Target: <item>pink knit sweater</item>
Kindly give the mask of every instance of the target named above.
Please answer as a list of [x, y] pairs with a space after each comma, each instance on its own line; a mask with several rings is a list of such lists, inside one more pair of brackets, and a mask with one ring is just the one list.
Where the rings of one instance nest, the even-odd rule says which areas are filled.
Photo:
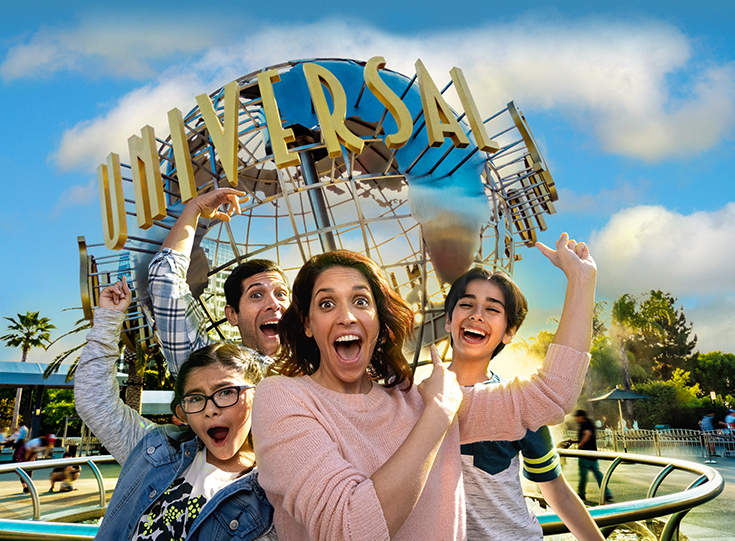
[[[371, 541], [389, 539], [387, 526], [370, 476], [396, 451], [421, 415], [424, 405], [416, 387], [406, 392], [374, 385], [369, 393], [353, 395], [338, 393], [322, 387], [309, 377], [270, 377], [260, 383], [254, 400], [252, 429], [259, 472], [259, 480], [275, 510], [274, 520], [279, 540]], [[478, 386], [466, 390], [458, 421], [447, 433], [417, 504], [393, 539], [400, 540], [461, 540], [465, 538], [464, 492], [461, 480], [460, 443], [488, 440], [519, 440], [528, 428], [534, 430], [545, 424], [558, 424], [577, 401], [590, 356], [562, 346], [552, 345], [541, 370], [530, 379], [516, 379], [504, 385]]]

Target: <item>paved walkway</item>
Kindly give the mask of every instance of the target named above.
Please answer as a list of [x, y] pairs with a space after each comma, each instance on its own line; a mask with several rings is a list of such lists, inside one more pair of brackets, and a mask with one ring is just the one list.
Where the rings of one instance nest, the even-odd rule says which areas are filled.
[[[735, 525], [733, 519], [735, 515], [735, 458], [715, 457], [716, 464], [707, 464], [712, 468], [716, 469], [724, 479], [725, 485], [723, 492], [716, 498], [708, 503], [693, 509], [686, 515], [681, 524], [680, 531], [692, 541], [720, 541], [725, 540], [732, 541], [735, 537]], [[704, 458], [696, 459], [686, 458], [691, 461], [704, 464]]]
[[[715, 464], [709, 465], [719, 471], [726, 483], [722, 494], [706, 504], [695, 508], [686, 515], [681, 525], [681, 533], [692, 541], [718, 541], [735, 539], [735, 527], [733, 523], [735, 504], [735, 458], [718, 457]], [[83, 466], [81, 476], [74, 484], [75, 491], [67, 493], [48, 493], [50, 470], [37, 470], [34, 475], [39, 491], [42, 515], [53, 513], [69, 506], [87, 506], [96, 504], [98, 500], [97, 482], [89, 468]], [[615, 501], [622, 501], [644, 497], [655, 471], [649, 467], [647, 472], [642, 466], [620, 466], [613, 477], [611, 487], [615, 495]], [[31, 497], [22, 493], [20, 483], [16, 474], [0, 474], [0, 518], [21, 519], [30, 519], [32, 515]], [[103, 477], [108, 501], [115, 486], [120, 469], [116, 463], [99, 465]], [[577, 470], [575, 461], [568, 459], [563, 470], [571, 486], [576, 487]], [[682, 473], [678, 480], [672, 476], [666, 482], [683, 487], [676, 490], [681, 490], [693, 479]], [[588, 484], [588, 496], [590, 503], [597, 498], [597, 486], [591, 478]], [[704, 465], [704, 458], [688, 455], [676, 457]], [[571, 539], [571, 536], [552, 536], [552, 540]]]
[[[82, 466], [80, 477], [73, 483], [74, 491], [64, 493], [58, 492], [61, 483], [56, 483], [56, 489], [55, 493], [49, 493], [51, 468], [34, 471], [33, 476], [39, 494], [41, 515], [51, 514], [72, 507], [82, 507], [96, 505], [99, 501], [98, 485], [95, 477], [89, 467]], [[33, 509], [30, 495], [22, 492], [22, 486], [16, 473], [0, 475], [0, 518], [9, 519], [27, 520], [32, 518]], [[108, 503], [115, 485], [121, 468], [115, 463], [98, 465], [104, 481], [106, 496]]]

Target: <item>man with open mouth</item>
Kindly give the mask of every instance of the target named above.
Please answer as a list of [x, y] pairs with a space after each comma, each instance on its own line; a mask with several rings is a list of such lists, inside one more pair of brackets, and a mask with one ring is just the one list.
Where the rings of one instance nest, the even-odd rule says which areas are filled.
[[[210, 322], [193, 296], [186, 281], [199, 218], [229, 221], [234, 213], [240, 214], [240, 198], [247, 195], [243, 192], [228, 188], [223, 188], [204, 193], [189, 201], [164, 241], [161, 249], [149, 265], [148, 289], [152, 300], [154, 316], [161, 341], [162, 349], [172, 375], [176, 376], [179, 368], [192, 352], [216, 341], [206, 330]], [[248, 260], [234, 269], [223, 286], [226, 300], [225, 314], [229, 322], [240, 331], [242, 346], [255, 355], [264, 372], [279, 348], [278, 323], [290, 300], [290, 290], [282, 269], [273, 261], [261, 259]]]

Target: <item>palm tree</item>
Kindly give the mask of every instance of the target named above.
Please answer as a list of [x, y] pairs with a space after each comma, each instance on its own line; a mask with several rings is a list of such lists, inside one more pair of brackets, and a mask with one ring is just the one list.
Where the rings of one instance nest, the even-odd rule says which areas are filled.
[[[657, 336], [664, 336], [665, 330], [657, 321], [663, 321], [670, 322], [676, 317], [661, 291], [651, 291], [645, 301], [639, 305], [638, 299], [627, 293], [620, 296], [612, 306], [612, 327], [613, 335], [617, 336], [620, 355], [623, 380], [623, 388], [627, 391], [631, 390], [632, 385], [627, 347], [627, 343], [635, 334], [647, 334]], [[632, 405], [629, 400], [625, 402], [629, 415], [632, 416]]]
[[625, 293], [616, 300], [612, 308], [612, 323], [614, 335], [618, 337], [618, 344], [620, 355], [623, 379], [623, 388], [628, 391], [631, 390], [630, 366], [627, 351], [626, 343], [629, 337], [637, 332], [643, 323], [640, 315], [637, 309], [637, 301], [632, 295]]
[[[50, 321], [50, 319], [45, 317], [39, 317], [39, 312], [27, 312], [25, 315], [17, 314], [17, 320], [13, 318], [5, 317], [10, 323], [7, 328], [10, 332], [0, 338], [0, 340], [4, 341], [7, 347], [20, 347], [22, 351], [21, 362], [26, 362], [28, 351], [34, 347], [43, 347], [45, 350], [50, 344], [50, 331], [56, 328]], [[22, 387], [17, 388], [11, 425], [11, 433], [16, 430], [22, 394]]]
[[[62, 364], [65, 360], [84, 346], [86, 342], [82, 342], [76, 346], [63, 352], [56, 356], [50, 364], [44, 369], [43, 377], [47, 378], [51, 375], [58, 372]], [[65, 337], [80, 333], [91, 329], [92, 323], [85, 319], [80, 319], [75, 324], [73, 329], [62, 335], [49, 344], [50, 346]], [[76, 359], [69, 365], [65, 381], [70, 382], [74, 376], [79, 360], [79, 354]]]

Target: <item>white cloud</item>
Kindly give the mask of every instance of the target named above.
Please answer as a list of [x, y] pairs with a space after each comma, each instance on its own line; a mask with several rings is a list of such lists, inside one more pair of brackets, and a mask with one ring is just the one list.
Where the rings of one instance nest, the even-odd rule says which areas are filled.
[[93, 120], [81, 122], [64, 133], [58, 150], [52, 158], [62, 170], [81, 168], [92, 170], [105, 161], [109, 152], [117, 152], [123, 162], [129, 161], [127, 139], [134, 134], [139, 135], [142, 127], [148, 125], [154, 127], [157, 137], [164, 138], [169, 134], [167, 112], [174, 107], [178, 107], [186, 113], [193, 104], [195, 95], [205, 91], [201, 82], [192, 76], [178, 76], [153, 85], [146, 86], [129, 93], [122, 98], [105, 114]]
[[732, 130], [735, 113], [734, 103], [735, 95], [735, 68], [731, 65], [706, 70], [696, 82], [688, 100], [677, 100], [668, 109], [651, 102], [652, 110], [638, 112], [623, 109], [618, 115], [613, 111], [599, 116], [599, 122], [596, 129], [606, 149], [619, 154], [636, 157], [648, 161], [655, 161], [671, 156], [697, 154], [715, 145]]
[[[197, 60], [188, 63], [185, 75], [173, 67], [145, 86], [120, 99], [116, 106], [98, 118], [77, 125], [65, 134], [58, 162], [65, 169], [98, 160], [102, 146], [109, 153], [111, 138], [125, 139], [146, 123], [156, 122], [170, 107], [169, 97], [176, 95], [179, 103], [192, 102], [195, 92], [212, 91], [230, 80], [260, 68], [297, 58], [332, 57], [367, 59], [375, 54], [385, 56], [389, 68], [412, 76], [416, 59], [421, 57], [440, 88], [449, 80], [449, 70], [456, 65], [464, 70], [482, 113], [489, 116], [513, 98], [526, 109], [555, 109], [596, 135], [604, 150], [649, 161], [702, 152], [730, 134], [735, 120], [735, 69], [732, 64], [716, 65], [694, 55], [693, 39], [663, 21], [597, 20], [544, 20], [525, 17], [520, 22], [416, 35], [394, 35], [361, 24], [327, 19], [315, 24], [255, 26], [242, 38], [221, 40], [228, 45], [207, 47], [208, 37], [201, 38], [186, 50], [179, 32], [169, 32], [128, 45], [98, 48], [99, 41], [88, 37], [88, 27], [37, 35], [11, 51], [2, 66], [5, 77], [21, 75], [51, 64], [78, 70], [90, 57], [130, 75], [144, 73], [152, 60], [185, 52], [202, 51]], [[71, 57], [64, 56], [62, 44], [73, 40], [79, 35], [84, 38]], [[210, 36], [214, 27], [204, 20], [197, 28], [200, 35]], [[36, 48], [36, 43], [51, 44], [50, 59]], [[70, 149], [70, 141], [80, 146], [90, 145], [89, 149]], [[182, 78], [199, 84], [181, 85]], [[17, 60], [25, 53], [32, 61]], [[135, 27], [130, 32], [146, 36]]]
[[81, 72], [93, 76], [99, 75], [138, 78], [151, 77], [155, 72], [151, 65], [156, 61], [182, 54], [199, 53], [206, 47], [216, 42], [216, 29], [210, 24], [199, 25], [197, 19], [189, 22], [168, 20], [162, 25], [160, 20], [149, 20], [128, 16], [82, 20], [77, 27], [42, 27], [26, 41], [10, 47], [0, 67], [0, 75], [6, 81], [30, 77], [47, 77], [61, 71]]
[[90, 179], [86, 185], [75, 184], [64, 190], [60, 196], [54, 209], [50, 215], [57, 218], [64, 209], [77, 206], [84, 206], [92, 202], [98, 198], [98, 188], [96, 179]]
[[694, 331], [698, 338], [697, 347], [699, 351], [706, 352], [714, 351], [735, 352], [735, 312], [735, 295], [727, 295], [725, 296], [714, 296], [699, 302], [692, 308], [685, 306], [685, 312], [688, 320], [694, 322]]
[[625, 292], [636, 294], [653, 289], [661, 289], [679, 297], [717, 294], [730, 295], [735, 294], [735, 282], [732, 278], [735, 267], [735, 252], [731, 248], [735, 239], [735, 202], [730, 202], [716, 212], [696, 212], [689, 215], [682, 215], [659, 206], [642, 206], [626, 209], [614, 214], [602, 231], [592, 233], [590, 245], [598, 264], [598, 290], [604, 295], [616, 297]]

